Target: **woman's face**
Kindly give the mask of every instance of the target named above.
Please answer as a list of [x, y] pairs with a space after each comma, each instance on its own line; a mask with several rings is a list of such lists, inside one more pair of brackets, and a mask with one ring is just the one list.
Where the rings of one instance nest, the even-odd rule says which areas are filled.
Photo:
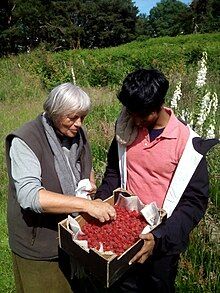
[[69, 137], [75, 137], [79, 129], [82, 125], [84, 119], [86, 115], [70, 114], [71, 115], [63, 116], [55, 123], [55, 125], [56, 127], [62, 135]]

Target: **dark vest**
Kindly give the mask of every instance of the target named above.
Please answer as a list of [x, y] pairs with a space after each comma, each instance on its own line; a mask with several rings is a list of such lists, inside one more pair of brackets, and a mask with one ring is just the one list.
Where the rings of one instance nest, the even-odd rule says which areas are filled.
[[[6, 141], [6, 156], [9, 181], [8, 208], [7, 214], [9, 238], [9, 245], [13, 252], [27, 259], [45, 260], [57, 258], [58, 254], [58, 235], [57, 231], [58, 227], [58, 222], [67, 217], [65, 214], [59, 214], [37, 213], [29, 209], [22, 209], [17, 200], [16, 192], [12, 177], [11, 176], [11, 166], [9, 154], [11, 143], [14, 137], [19, 137], [30, 147], [37, 157], [41, 165], [42, 175], [42, 185], [45, 189], [53, 192], [62, 193], [62, 190], [55, 170], [53, 152], [47, 140], [41, 120], [41, 114], [34, 120], [26, 123], [19, 129], [7, 136]], [[82, 166], [83, 171], [81, 175], [82, 178], [88, 178], [91, 170], [91, 164], [88, 160], [88, 164], [86, 169]]]

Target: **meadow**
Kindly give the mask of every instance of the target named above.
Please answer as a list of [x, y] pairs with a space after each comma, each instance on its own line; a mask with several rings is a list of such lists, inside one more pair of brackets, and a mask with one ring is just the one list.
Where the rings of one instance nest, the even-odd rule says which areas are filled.
[[[85, 121], [92, 149], [97, 185], [99, 185], [105, 169], [107, 151], [114, 133], [114, 123], [120, 111], [120, 106], [116, 97], [118, 89], [124, 76], [135, 68], [144, 67], [155, 67], [164, 71], [170, 81], [170, 89], [167, 95], [167, 105], [171, 104], [177, 84], [181, 79], [181, 97], [175, 110], [180, 116], [184, 108], [194, 113], [195, 119], [199, 117], [201, 103], [206, 92], [219, 93], [220, 86], [219, 77], [220, 61], [219, 54], [220, 34], [184, 36], [173, 38], [164, 38], [141, 40], [115, 48], [69, 51], [57, 53], [46, 52], [43, 47], [31, 53], [0, 59], [0, 66], [0, 206], [0, 223], [1, 227], [0, 244], [0, 292], [15, 292], [10, 255], [8, 244], [6, 218], [7, 192], [7, 179], [4, 152], [4, 140], [7, 133], [33, 118], [42, 110], [42, 104], [49, 90], [58, 83], [76, 80], [77, 84], [85, 89], [91, 97], [92, 103], [92, 109]], [[218, 213], [220, 196], [220, 149], [219, 145], [210, 151], [207, 157], [210, 177], [210, 201], [208, 210], [205, 217], [191, 234], [189, 248], [181, 255], [180, 267], [176, 282], [177, 292], [199, 292], [203, 293], [220, 292], [219, 277], [220, 266], [219, 259], [220, 254], [219, 247], [220, 217]], [[207, 51], [207, 70], [205, 83], [202, 88], [195, 88], [199, 67], [198, 62], [201, 58], [203, 51]], [[219, 137], [219, 105], [214, 117], [212, 110], [204, 125], [206, 130], [210, 127], [210, 123], [214, 123], [215, 129], [215, 136]]]

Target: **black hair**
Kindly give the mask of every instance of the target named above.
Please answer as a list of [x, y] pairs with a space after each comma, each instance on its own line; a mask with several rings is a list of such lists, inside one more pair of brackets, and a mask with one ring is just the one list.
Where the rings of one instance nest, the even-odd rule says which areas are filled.
[[142, 115], [147, 115], [154, 111], [159, 112], [164, 102], [167, 91], [169, 87], [169, 83], [165, 76], [159, 70], [153, 69], [140, 69], [128, 74], [126, 78], [124, 79], [121, 90], [118, 95], [119, 101], [126, 107], [128, 111], [132, 113], [136, 113]]

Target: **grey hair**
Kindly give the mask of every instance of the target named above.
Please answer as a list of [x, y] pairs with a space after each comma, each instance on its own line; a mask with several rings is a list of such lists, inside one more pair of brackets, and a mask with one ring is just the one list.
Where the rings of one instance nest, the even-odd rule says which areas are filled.
[[57, 86], [50, 92], [43, 106], [44, 110], [52, 120], [52, 121], [56, 121], [58, 119], [62, 116], [68, 115], [74, 113], [82, 115], [87, 115], [90, 109], [91, 103], [89, 96], [79, 87], [69, 82], [68, 83], [64, 83]]

